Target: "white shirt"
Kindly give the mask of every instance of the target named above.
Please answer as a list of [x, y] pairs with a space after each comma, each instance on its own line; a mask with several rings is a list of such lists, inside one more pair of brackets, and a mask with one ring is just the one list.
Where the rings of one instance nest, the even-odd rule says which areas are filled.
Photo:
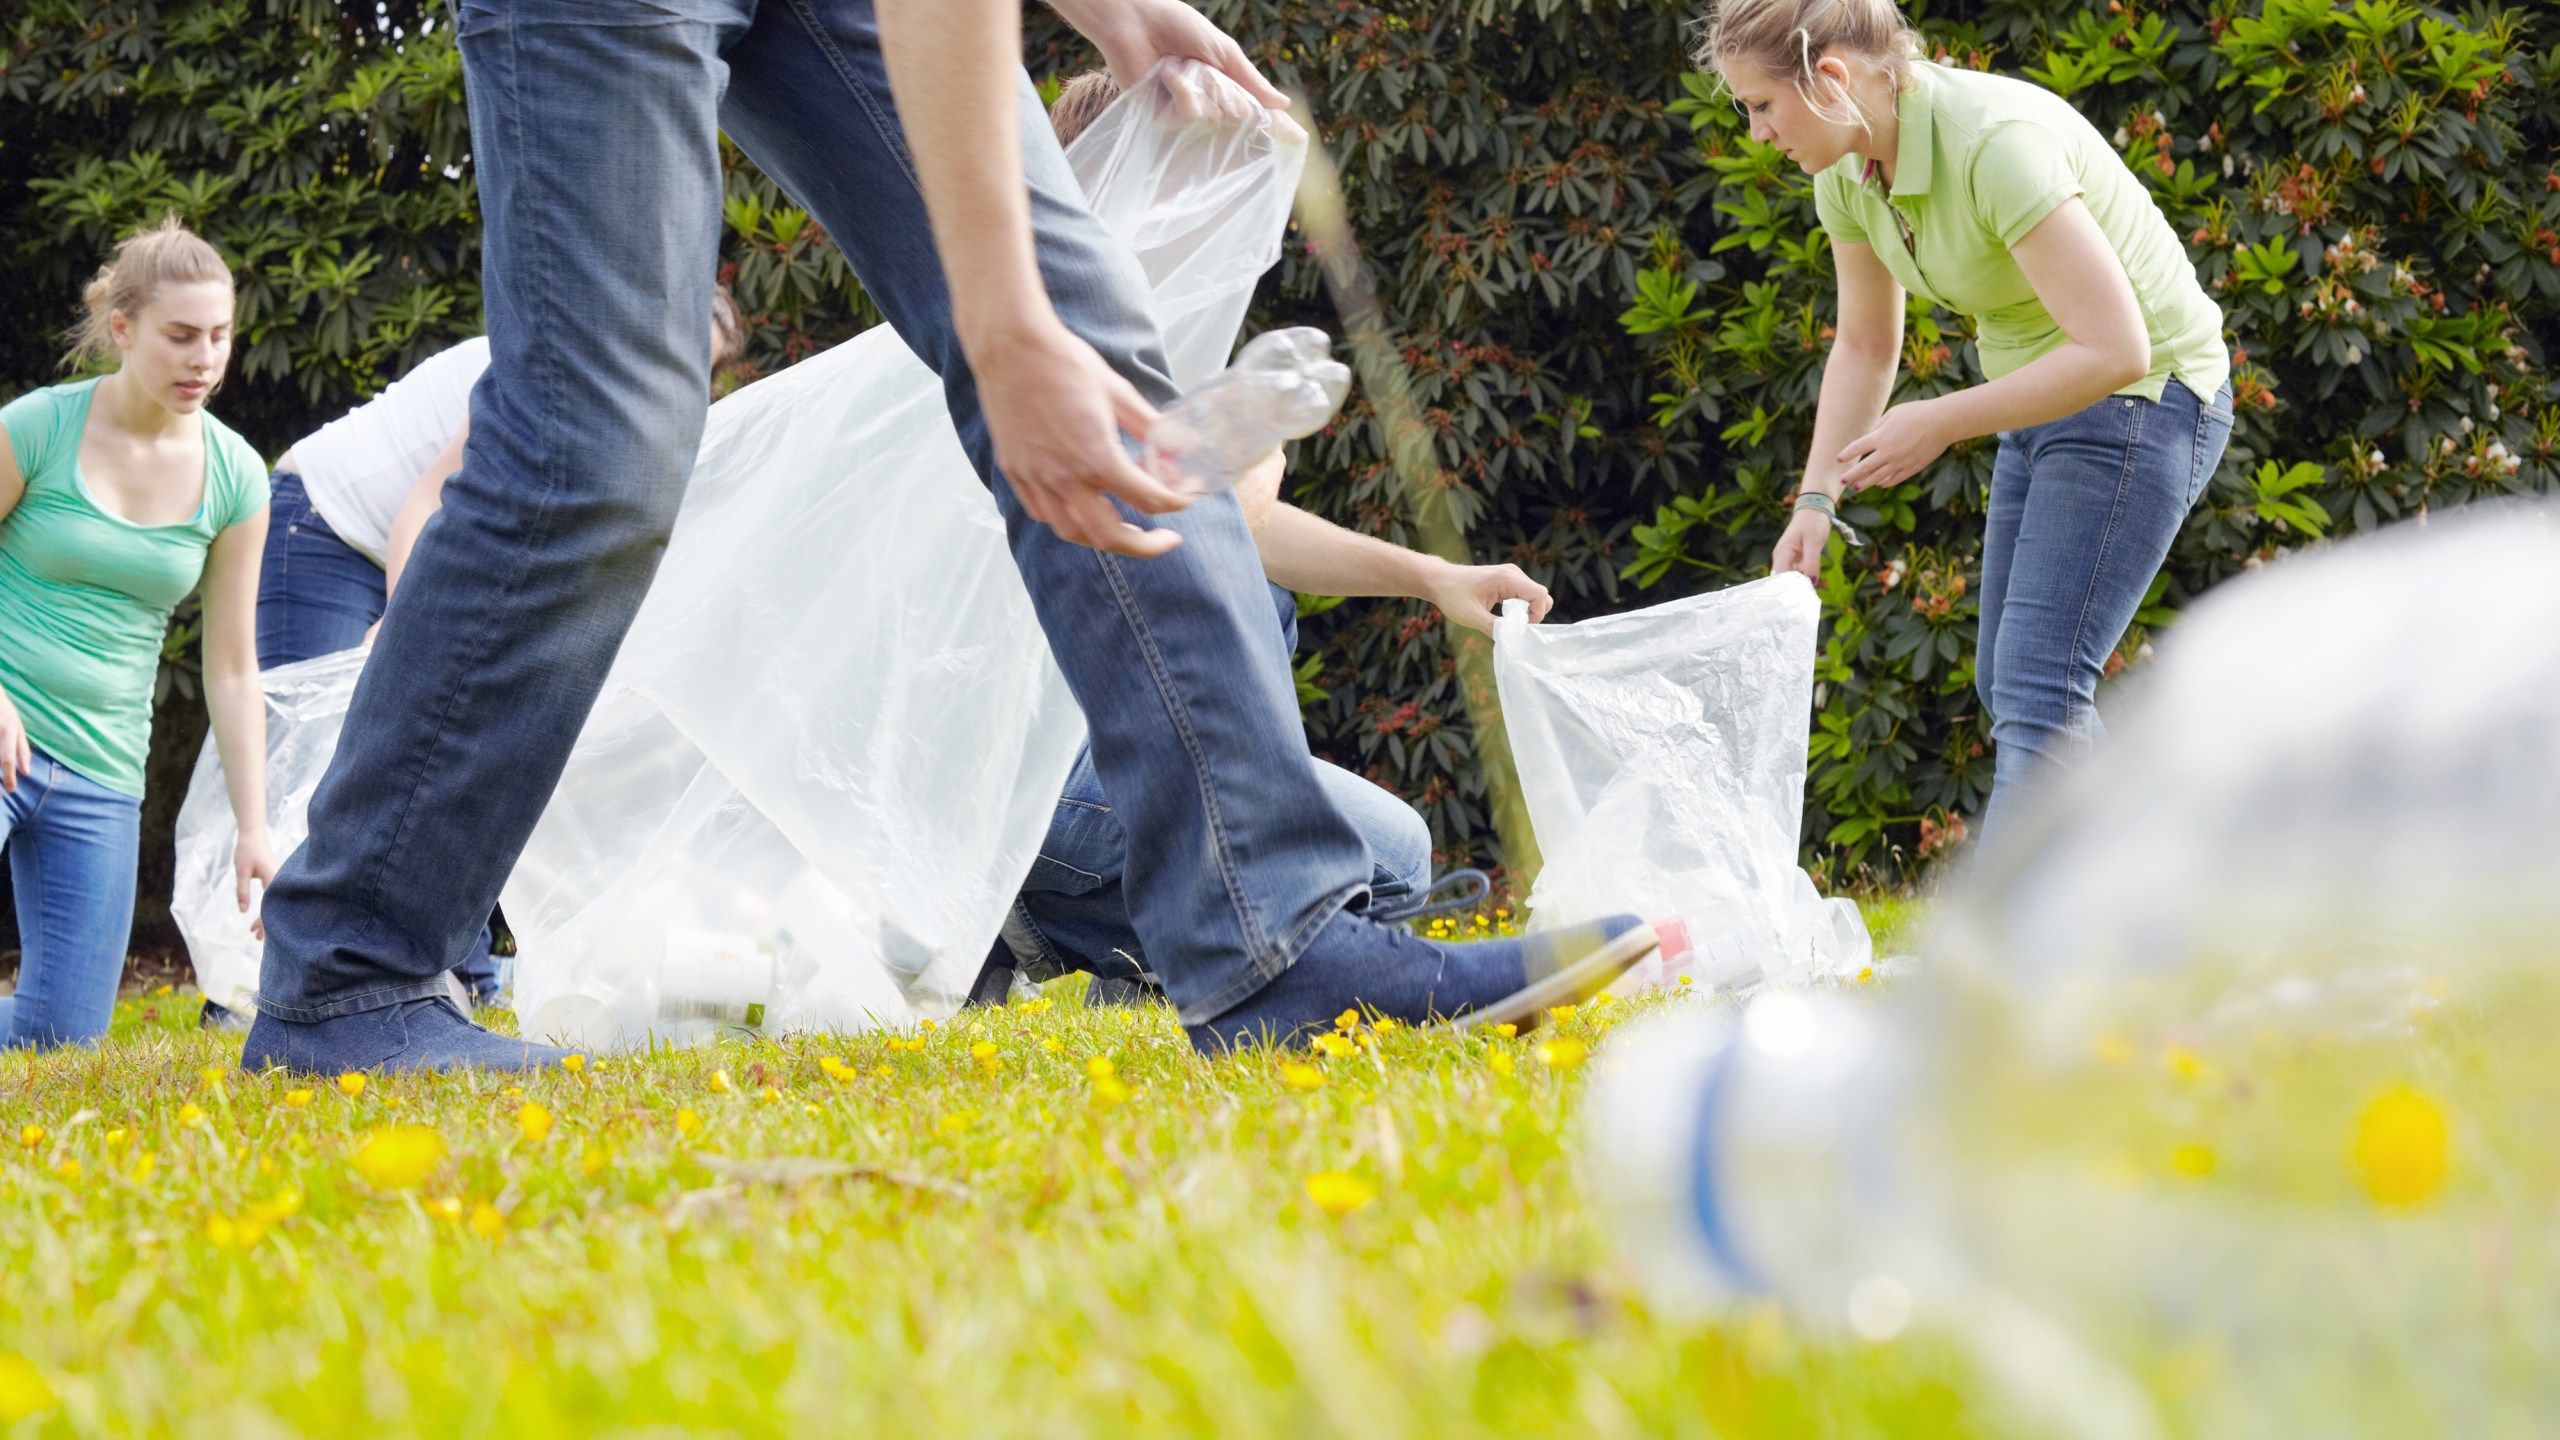
[[294, 445], [290, 454], [313, 507], [342, 540], [381, 564], [395, 514], [419, 475], [469, 419], [469, 392], [489, 363], [488, 339], [476, 336], [428, 358], [377, 396]]

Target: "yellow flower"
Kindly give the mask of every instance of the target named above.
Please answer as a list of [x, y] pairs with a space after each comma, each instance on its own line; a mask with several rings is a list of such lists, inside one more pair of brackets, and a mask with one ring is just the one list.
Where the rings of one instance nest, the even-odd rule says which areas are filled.
[[295, 1108], [304, 1108], [309, 1106], [314, 1098], [314, 1091], [307, 1088], [296, 1088], [287, 1091], [282, 1098], [286, 1105]]
[[138, 1185], [148, 1180], [156, 1168], [156, 1151], [145, 1150], [137, 1159], [131, 1173], [131, 1182]]
[[1291, 1063], [1283, 1065], [1281, 1073], [1284, 1081], [1291, 1089], [1302, 1091], [1314, 1091], [1324, 1084], [1324, 1073], [1315, 1067], [1303, 1064]]
[[680, 1108], [676, 1116], [675, 1123], [681, 1135], [688, 1137], [696, 1136], [703, 1127], [703, 1122], [698, 1114], [689, 1108]]
[[1097, 1082], [1112, 1079], [1116, 1073], [1113, 1061], [1107, 1056], [1095, 1056], [1089, 1060], [1086, 1067], [1089, 1078]]
[[919, 1030], [925, 1032], [932, 1032], [938, 1028], [937, 1023], [930, 1019], [919, 1020]]
[[2193, 1081], [2201, 1077], [2205, 1067], [2203, 1059], [2193, 1051], [2183, 1046], [2170, 1046], [2164, 1055], [2164, 1063], [2172, 1075], [2180, 1081]]
[[1578, 1012], [1576, 1006], [1572, 1005], [1549, 1007], [1548, 1014], [1553, 1020], [1560, 1024], [1570, 1022]]
[[521, 1098], [525, 1093], [522, 1087], [510, 1086], [503, 1089], [501, 1093], [505, 1098]]
[[732, 1093], [734, 1089], [733, 1083], [725, 1068], [714, 1071], [708, 1083], [712, 1091], [723, 1094]]
[[269, 1199], [252, 1207], [248, 1214], [261, 1225], [270, 1225], [299, 1212], [303, 1204], [303, 1195], [299, 1188], [288, 1186]]
[[804, 1113], [811, 1118], [819, 1117], [823, 1113], [820, 1107], [814, 1103], [804, 1103]]
[[436, 1218], [449, 1221], [461, 1219], [462, 1213], [462, 1203], [459, 1197], [436, 1197], [423, 1201], [423, 1207], [427, 1213]]
[[[885, 1063], [875, 1064], [871, 1073], [875, 1078], [888, 1079], [894, 1074], [892, 1067]], [[811, 1106], [813, 1114], [816, 1107]]]
[[353, 1156], [353, 1165], [365, 1181], [376, 1189], [395, 1190], [416, 1188], [441, 1161], [444, 1148], [439, 1134], [432, 1128], [411, 1124], [376, 1127], [369, 1130]]
[[182, 1125], [191, 1125], [203, 1118], [205, 1113], [201, 1107], [191, 1102], [182, 1105], [177, 1114], [178, 1122]]
[[590, 1142], [582, 1148], [580, 1163], [582, 1177], [592, 1178], [611, 1163], [613, 1153]]
[[1875, 976], [1874, 968], [1870, 965], [1862, 968], [1855, 977], [1855, 982], [1862, 985], [1873, 983]]
[[219, 1091], [223, 1088], [227, 1075], [226, 1069], [219, 1066], [204, 1066], [199, 1071], [200, 1088]]
[[2382, 1093], [2364, 1107], [2356, 1122], [2348, 1161], [2371, 1199], [2386, 1206], [2414, 1206], [2432, 1197], [2441, 1187], [2449, 1170], [2449, 1126], [2445, 1113], [2433, 1100], [2412, 1088], [2402, 1087]]
[[106, 1131], [102, 1142], [110, 1148], [122, 1145], [128, 1137], [128, 1132], [120, 1126]]
[[474, 1207], [469, 1218], [469, 1227], [474, 1234], [483, 1239], [493, 1240], [502, 1236], [506, 1228], [506, 1220], [503, 1214], [490, 1204], [483, 1202]]
[[337, 1087], [342, 1094], [351, 1098], [360, 1096], [366, 1087], [366, 1078], [363, 1074], [355, 1072], [341, 1073], [336, 1082]]
[[1309, 1176], [1305, 1183], [1307, 1196], [1320, 1208], [1338, 1218], [1368, 1205], [1377, 1195], [1373, 1185], [1348, 1173], [1328, 1171]]
[[1493, 1027], [1494, 1033], [1498, 1038], [1505, 1039], [1516, 1038], [1519, 1032], [1517, 1024], [1503, 1023]]
[[950, 1112], [939, 1117], [936, 1128], [938, 1133], [945, 1135], [956, 1135], [964, 1132], [970, 1127], [975, 1115], [974, 1111], [963, 1110]]
[[1357, 1009], [1346, 1009], [1335, 1018], [1334, 1025], [1337, 1030], [1350, 1031], [1357, 1027], [1360, 1019]]
[[77, 1160], [67, 1158], [55, 1167], [56, 1174], [66, 1182], [76, 1183], [82, 1176], [82, 1168]]
[[0, 1425], [12, 1424], [28, 1416], [50, 1408], [58, 1403], [58, 1397], [32, 1362], [13, 1352], [0, 1350]]
[[2211, 1175], [2216, 1167], [2217, 1158], [2213, 1150], [2201, 1143], [2189, 1142], [2176, 1146], [2171, 1153], [2170, 1162], [2173, 1172], [2185, 1178], [2198, 1179]]
[[761, 1103], [768, 1106], [780, 1103], [784, 1096], [779, 1088], [768, 1084], [762, 1088], [760, 1099]]
[[1685, 987], [1690, 986], [1693, 982], [1692, 976], [1683, 974], [1678, 977], [1678, 985]]
[[587, 1060], [583, 1053], [572, 1053], [563, 1057], [559, 1063], [563, 1070], [572, 1074], [581, 1074], [586, 1067]]
[[149, 993], [155, 998], [165, 997], [173, 993], [174, 984], [164, 982]]
[[1092, 1096], [1095, 1103], [1104, 1107], [1115, 1106], [1128, 1098], [1129, 1092], [1126, 1086], [1115, 1078], [1106, 1075], [1094, 1080], [1092, 1087]]
[[216, 1213], [207, 1216], [203, 1226], [203, 1236], [207, 1243], [219, 1250], [245, 1250], [254, 1246], [263, 1235], [266, 1226], [252, 1217], [235, 1218]]
[[1399, 1023], [1391, 1016], [1381, 1015], [1372, 1023], [1372, 1028], [1376, 1033], [1383, 1034], [1392, 1032], [1399, 1028]]
[[973, 1057], [983, 1061], [991, 1059], [998, 1054], [998, 1047], [990, 1041], [980, 1041], [972, 1046], [970, 1053]]
[[29, 1124], [22, 1127], [18, 1138], [23, 1147], [32, 1149], [42, 1144], [49, 1134], [46, 1128], [40, 1125]]
[[1326, 1033], [1316, 1037], [1313, 1043], [1318, 1050], [1327, 1055], [1338, 1058], [1352, 1054], [1356, 1048], [1354, 1044], [1339, 1033]]
[[1512, 1075], [1515, 1067], [1512, 1055], [1506, 1051], [1493, 1051], [1488, 1058], [1488, 1066], [1496, 1073], [1506, 1077]]
[[1595, 1009], [1611, 1003], [1615, 998], [1610, 992], [1603, 990], [1592, 997], [1590, 1004]]
[[553, 1128], [554, 1118], [547, 1108], [535, 1102], [528, 1102], [519, 1108], [514, 1119], [524, 1142], [538, 1144], [545, 1140]]
[[1582, 1041], [1569, 1037], [1560, 1037], [1537, 1046], [1537, 1053], [1541, 1063], [1550, 1068], [1560, 1070], [1570, 1069], [1579, 1064], [1587, 1057], [1587, 1047]]
[[1063, 1048], [1062, 1042], [1053, 1037], [1043, 1039], [1041, 1046], [1042, 1052], [1053, 1054], [1060, 1052]]

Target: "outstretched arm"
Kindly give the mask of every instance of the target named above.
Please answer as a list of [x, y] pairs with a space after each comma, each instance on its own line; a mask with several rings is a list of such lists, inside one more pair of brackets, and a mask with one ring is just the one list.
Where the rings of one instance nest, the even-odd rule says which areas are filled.
[[1276, 499], [1284, 461], [1276, 451], [1246, 474], [1236, 492], [1252, 527], [1266, 576], [1286, 589], [1308, 594], [1356, 597], [1411, 597], [1436, 605], [1450, 621], [1489, 633], [1500, 601], [1514, 597], [1528, 601], [1532, 622], [1543, 620], [1553, 604], [1548, 590], [1512, 564], [1462, 566], [1345, 528]]
[[269, 523], [266, 509], [226, 527], [213, 539], [201, 583], [204, 606], [203, 671], [207, 708], [238, 831], [235, 858], [236, 901], [244, 912], [250, 907], [252, 882], [271, 883], [279, 863], [269, 839], [266, 785], [266, 735], [263, 691], [256, 646], [256, 613], [259, 570]]

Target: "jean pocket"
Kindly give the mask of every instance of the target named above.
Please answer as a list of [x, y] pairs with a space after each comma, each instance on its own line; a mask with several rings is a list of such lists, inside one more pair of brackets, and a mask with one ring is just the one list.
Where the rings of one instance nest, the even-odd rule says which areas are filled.
[[2220, 465], [2236, 420], [2231, 389], [2227, 384], [2218, 389], [2214, 396], [2199, 407], [2187, 500], [2190, 509], [2198, 502]]

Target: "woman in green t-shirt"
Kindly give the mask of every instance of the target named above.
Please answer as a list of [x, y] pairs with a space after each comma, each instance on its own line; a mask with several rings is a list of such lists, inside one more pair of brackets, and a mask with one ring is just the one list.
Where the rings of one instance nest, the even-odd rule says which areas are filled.
[[9, 858], [22, 950], [15, 994], [0, 1000], [0, 1048], [60, 1045], [105, 1034], [124, 964], [135, 892], [140, 807], [160, 646], [175, 604], [203, 582], [205, 693], [241, 836], [234, 859], [241, 907], [275, 871], [264, 793], [264, 703], [255, 651], [256, 588], [269, 485], [257, 452], [202, 408], [222, 379], [231, 348], [234, 298], [229, 271], [212, 247], [171, 220], [126, 240], [90, 286], [74, 358], [120, 362], [107, 376], [32, 392], [0, 409], [0, 742], [0, 849]]
[[[1837, 259], [1838, 315], [1797, 510], [1773, 553], [1773, 569], [1816, 577], [1842, 494], [1912, 479], [1958, 439], [1999, 435], [1983, 553], [1976, 680], [1997, 754], [1984, 831], [2000, 831], [2025, 778], [2072, 761], [2099, 733], [2095, 688], [2192, 506], [2220, 462], [2232, 421], [2222, 317], [2149, 193], [2088, 121], [2064, 99], [2025, 82], [1918, 61], [1916, 38], [1891, 0], [1722, 0], [1707, 23], [1698, 62], [1719, 72], [1760, 142], [1774, 144], [1814, 176], [1816, 207]], [[1986, 383], [1946, 395], [1888, 406], [1899, 362], [1907, 291], [1971, 318]]]

